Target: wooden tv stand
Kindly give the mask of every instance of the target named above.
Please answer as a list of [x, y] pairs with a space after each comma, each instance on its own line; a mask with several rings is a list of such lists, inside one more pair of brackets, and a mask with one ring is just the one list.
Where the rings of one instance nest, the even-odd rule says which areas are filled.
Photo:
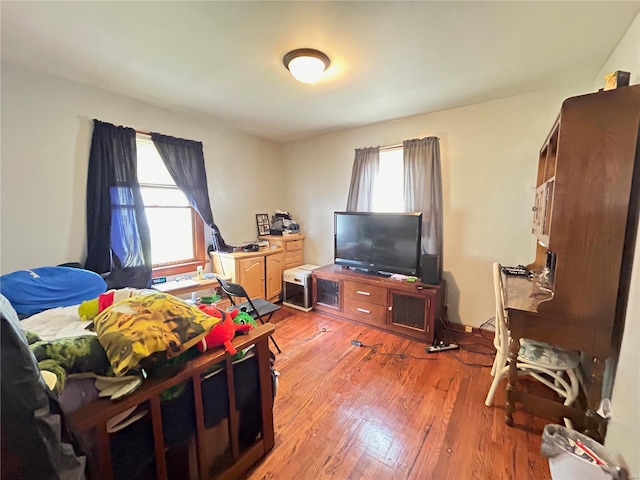
[[412, 283], [360, 272], [336, 265], [328, 265], [312, 271], [313, 287], [313, 308], [317, 311], [348, 320], [366, 324], [377, 328], [431, 344], [434, 339], [435, 321], [442, 316], [443, 298], [443, 285], [432, 285], [424, 284], [419, 281]]

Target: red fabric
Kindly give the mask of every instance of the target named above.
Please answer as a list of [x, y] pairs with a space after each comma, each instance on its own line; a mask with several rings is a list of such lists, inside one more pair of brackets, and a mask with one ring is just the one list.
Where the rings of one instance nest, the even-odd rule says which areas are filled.
[[98, 313], [102, 312], [102, 311], [113, 304], [115, 291], [111, 291], [99, 295], [98, 298]]

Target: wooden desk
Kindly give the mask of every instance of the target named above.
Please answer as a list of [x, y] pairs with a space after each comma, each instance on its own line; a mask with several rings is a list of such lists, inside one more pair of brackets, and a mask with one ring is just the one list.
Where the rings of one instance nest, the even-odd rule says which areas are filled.
[[[503, 275], [503, 282], [505, 306], [508, 314], [511, 337], [509, 356], [510, 362], [507, 389], [506, 422], [512, 426], [516, 402], [520, 402], [526, 405], [529, 412], [546, 418], [555, 419], [566, 417], [572, 420], [576, 429], [585, 431], [596, 438], [601, 427], [601, 421], [596, 412], [600, 404], [602, 379], [607, 346], [598, 342], [597, 328], [585, 328], [584, 322], [578, 320], [557, 315], [538, 313], [538, 306], [553, 299], [554, 293], [539, 288], [533, 280], [527, 277], [507, 275]], [[591, 369], [590, 374], [582, 384], [587, 404], [585, 408], [577, 403], [570, 407], [565, 406], [561, 403], [535, 396], [517, 389], [517, 358], [520, 348], [520, 338], [528, 338], [564, 348], [583, 352], [584, 357], [588, 359]]]
[[585, 328], [585, 322], [579, 319], [548, 313], [539, 313], [538, 308], [544, 303], [550, 301], [554, 298], [554, 293], [538, 288], [534, 281], [528, 277], [507, 275], [503, 275], [504, 295], [505, 307], [508, 311], [511, 334], [513, 338], [528, 338], [544, 342], [568, 349], [592, 353], [596, 356], [604, 357], [608, 356], [608, 342], [598, 341], [595, 334], [598, 330], [591, 328]]
[[553, 299], [553, 291], [539, 289], [534, 281], [530, 278], [526, 276], [514, 275], [506, 275], [502, 272], [502, 280], [504, 288], [504, 299], [505, 307], [526, 311], [536, 312], [539, 303]]

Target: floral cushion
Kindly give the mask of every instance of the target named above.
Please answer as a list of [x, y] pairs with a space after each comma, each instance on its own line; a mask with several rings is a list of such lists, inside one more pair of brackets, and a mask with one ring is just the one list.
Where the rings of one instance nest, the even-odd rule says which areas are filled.
[[579, 360], [579, 352], [568, 350], [541, 342], [525, 338], [520, 338], [520, 349], [518, 357], [528, 362], [537, 364], [552, 370], [565, 370], [577, 367]]

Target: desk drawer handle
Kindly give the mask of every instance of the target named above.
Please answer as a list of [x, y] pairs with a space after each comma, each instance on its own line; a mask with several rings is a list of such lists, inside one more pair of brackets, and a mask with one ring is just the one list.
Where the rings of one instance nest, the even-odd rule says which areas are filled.
[[370, 296], [371, 294], [370, 292], [362, 291], [358, 291], [360, 290], [356, 291], [356, 293], [361, 295]]
[[357, 308], [356, 310], [363, 313], [370, 314], [371, 312], [372, 311], [361, 308]]

